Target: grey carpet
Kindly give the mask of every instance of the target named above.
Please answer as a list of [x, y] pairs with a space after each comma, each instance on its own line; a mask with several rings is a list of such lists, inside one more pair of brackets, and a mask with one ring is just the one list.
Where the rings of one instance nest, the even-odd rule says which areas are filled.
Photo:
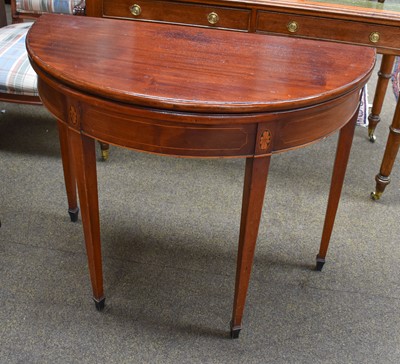
[[[357, 128], [342, 197], [326, 263], [322, 274], [312, 271], [321, 233], [337, 136], [333, 136], [309, 147], [273, 157], [242, 332], [238, 340], [229, 340], [229, 323], [231, 314], [244, 166], [244, 160], [204, 160], [167, 158], [112, 147], [110, 161], [98, 165], [106, 308], [101, 314], [93, 306], [81, 222], [69, 223], [55, 121], [43, 108], [1, 103], [0, 126], [0, 300], [0, 363], [365, 363], [400, 363], [400, 250], [399, 246], [400, 176], [397, 162], [392, 175], [393, 181], [380, 201], [374, 202], [369, 199], [381, 161], [394, 108], [394, 96], [389, 88], [375, 144], [368, 142], [365, 128]], [[370, 83], [370, 97], [374, 89], [375, 77]]]

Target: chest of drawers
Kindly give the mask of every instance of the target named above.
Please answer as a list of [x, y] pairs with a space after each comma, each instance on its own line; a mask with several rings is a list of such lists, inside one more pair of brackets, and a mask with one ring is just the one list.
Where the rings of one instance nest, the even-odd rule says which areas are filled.
[[377, 48], [378, 52], [386, 54], [398, 54], [400, 50], [400, 12], [381, 13], [372, 9], [361, 9], [350, 7], [343, 8], [326, 4], [296, 0], [207, 0], [203, 1], [183, 0], [166, 1], [160, 0], [86, 0], [86, 7], [87, 15], [92, 16], [189, 25], [239, 31], [265, 33], [334, 41], [371, 46]]

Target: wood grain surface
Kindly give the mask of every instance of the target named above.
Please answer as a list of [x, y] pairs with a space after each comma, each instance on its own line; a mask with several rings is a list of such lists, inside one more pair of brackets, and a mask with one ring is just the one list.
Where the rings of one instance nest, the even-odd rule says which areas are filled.
[[[44, 15], [32, 27], [27, 38], [28, 51], [35, 65], [67, 85], [79, 88], [92, 94], [120, 101], [164, 109], [238, 113], [289, 109], [319, 103], [336, 97], [352, 90], [363, 78], [367, 78], [374, 63], [374, 49], [318, 41], [252, 34], [245, 34], [197, 28], [106, 19], [84, 18], [55, 15]], [[68, 37], [64, 36], [68, 28]]]

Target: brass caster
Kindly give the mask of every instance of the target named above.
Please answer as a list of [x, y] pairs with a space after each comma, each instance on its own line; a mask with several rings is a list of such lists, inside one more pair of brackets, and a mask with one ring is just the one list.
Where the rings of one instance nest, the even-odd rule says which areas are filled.
[[368, 136], [370, 142], [373, 143], [376, 141], [376, 136], [374, 135], [374, 131], [369, 131]]
[[108, 149], [106, 150], [101, 150], [101, 160], [103, 161], [107, 161], [109, 157], [109, 151]]
[[377, 201], [375, 200], [379, 200], [382, 195], [382, 192], [371, 192], [370, 196], [372, 200]]

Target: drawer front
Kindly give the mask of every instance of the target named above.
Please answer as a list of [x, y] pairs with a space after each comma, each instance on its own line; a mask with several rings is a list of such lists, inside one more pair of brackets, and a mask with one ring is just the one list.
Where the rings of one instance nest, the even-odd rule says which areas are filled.
[[350, 21], [308, 16], [294, 15], [287, 13], [282, 13], [259, 11], [257, 14], [257, 22], [256, 26], [257, 32], [264, 32], [274, 34], [282, 34], [317, 39], [341, 41], [356, 44], [368, 45], [380, 48], [398, 48], [399, 43], [400, 31], [400, 27], [377, 25]]
[[214, 6], [207, 6], [199, 4], [186, 4], [177, 2], [165, 1], [141, 0], [103, 0], [103, 16], [117, 18], [132, 19], [165, 22], [179, 24], [186, 24], [224, 29], [231, 29], [244, 31], [248, 31], [249, 27], [251, 11], [246, 9], [239, 9]]

